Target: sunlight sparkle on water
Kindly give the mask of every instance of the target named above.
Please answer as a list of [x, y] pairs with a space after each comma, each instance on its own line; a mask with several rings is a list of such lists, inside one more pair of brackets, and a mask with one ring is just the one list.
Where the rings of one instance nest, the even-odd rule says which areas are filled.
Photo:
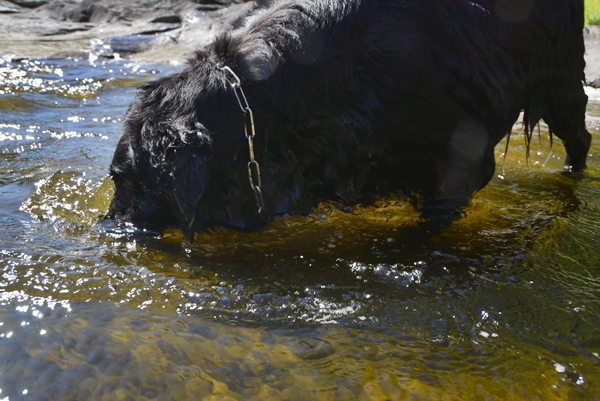
[[[556, 140], [547, 166], [548, 139], [533, 144], [528, 163], [522, 143], [513, 140], [503, 162], [504, 145], [497, 148], [498, 176], [476, 196], [465, 217], [435, 235], [420, 230], [421, 219], [408, 200], [395, 196], [344, 211], [330, 204], [320, 205], [311, 215], [280, 218], [261, 232], [249, 233], [223, 229], [198, 234], [193, 245], [186, 242], [179, 230], [155, 234], [127, 224], [119, 228], [102, 219], [115, 190], [107, 173], [121, 130], [121, 120], [140, 83], [168, 74], [165, 66], [146, 66], [130, 62], [71, 60], [21, 61], [0, 57], [1, 107], [0, 140], [12, 149], [0, 152], [0, 244], [0, 324], [2, 371], [26, 367], [28, 376], [0, 375], [1, 397], [45, 397], [58, 382], [69, 388], [77, 376], [77, 398], [90, 399], [97, 387], [105, 399], [158, 398], [158, 394], [177, 393], [181, 399], [224, 398], [258, 401], [265, 399], [400, 399], [411, 396], [422, 399], [592, 399], [597, 396], [598, 332], [598, 224], [600, 212], [597, 160], [590, 155], [588, 172], [574, 178], [560, 173], [564, 151]], [[596, 137], [599, 126], [591, 120], [590, 130]], [[595, 137], [591, 155], [599, 154]]]

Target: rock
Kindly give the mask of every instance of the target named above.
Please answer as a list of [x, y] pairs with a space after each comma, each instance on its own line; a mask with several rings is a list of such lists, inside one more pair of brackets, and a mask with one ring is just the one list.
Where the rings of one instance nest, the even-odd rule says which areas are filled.
[[585, 58], [586, 62], [585, 74], [586, 76], [586, 85], [596, 88], [600, 88], [600, 26], [591, 26], [584, 29], [584, 38], [586, 50]]
[[9, 0], [10, 2], [26, 8], [35, 8], [45, 4], [48, 3], [48, 0]]
[[181, 24], [182, 20], [180, 16], [178, 15], [171, 15], [167, 16], [164, 16], [155, 18], [149, 22], [156, 23], [168, 23]]
[[76, 6], [66, 11], [63, 15], [64, 19], [75, 22], [90, 22], [94, 23], [111, 21], [110, 20], [118, 13], [101, 4], [97, 4], [94, 0], [86, 0]]
[[117, 0], [52, 0], [34, 9], [26, 8], [0, 0], [0, 50], [0, 54], [11, 54], [23, 58], [64, 57], [120, 57], [134, 58], [151, 62], [183, 62], [192, 55], [194, 51], [209, 43], [217, 33], [248, 9], [249, 5], [227, 0], [198, 1], [186, 0], [132, 0], [125, 2]]
[[21, 9], [20, 7], [8, 1], [4, 0], [0, 0], [0, 14], [5, 14], [18, 13], [22, 10]]
[[[18, 57], [40, 58], [53, 56], [60, 57], [72, 56], [79, 57], [126, 57], [149, 62], [170, 62], [183, 63], [197, 50], [209, 44], [214, 37], [247, 11], [251, 4], [246, 0], [21, 0], [0, 0], [0, 54], [13, 54]], [[586, 47], [586, 84], [600, 88], [600, 27], [585, 27], [584, 35]]]

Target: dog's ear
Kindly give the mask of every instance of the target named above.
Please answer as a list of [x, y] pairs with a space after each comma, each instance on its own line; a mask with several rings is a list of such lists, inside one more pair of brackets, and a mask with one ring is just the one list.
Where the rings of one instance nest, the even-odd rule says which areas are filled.
[[212, 142], [210, 136], [205, 133], [205, 129], [197, 122], [194, 127], [186, 130], [180, 125], [176, 127], [182, 141], [186, 146], [174, 149], [169, 156], [170, 172], [173, 184], [172, 202], [182, 231], [190, 242], [193, 242], [196, 228], [196, 221], [197, 207], [206, 190], [210, 171], [208, 163], [212, 156]]
[[134, 174], [135, 170], [136, 154], [135, 150], [139, 150], [140, 134], [142, 126], [142, 119], [140, 115], [141, 101], [138, 96], [130, 106], [127, 112], [125, 120], [123, 124], [123, 133], [117, 145], [110, 168], [111, 175], [121, 175], [130, 177]]
[[110, 167], [110, 174], [113, 179], [117, 176], [129, 179], [133, 179], [135, 174], [135, 154], [132, 143], [128, 140], [123, 138], [118, 144], [113, 157]]
[[189, 241], [193, 243], [196, 227], [196, 217], [198, 205], [205, 192], [208, 183], [209, 171], [206, 160], [198, 150], [193, 148], [184, 148], [179, 150], [176, 161], [173, 165], [173, 186], [172, 201], [179, 223], [181, 230]]
[[108, 215], [113, 219], [118, 215], [125, 216], [131, 213], [131, 211], [139, 192], [136, 183], [135, 165], [136, 161], [134, 149], [129, 137], [123, 136], [118, 144], [109, 169], [109, 174], [115, 185], [115, 193], [109, 209]]

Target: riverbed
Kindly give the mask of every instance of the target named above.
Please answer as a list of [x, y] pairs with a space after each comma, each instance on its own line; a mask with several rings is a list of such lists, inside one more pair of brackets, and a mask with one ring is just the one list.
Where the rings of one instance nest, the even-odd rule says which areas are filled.
[[404, 198], [389, 196], [373, 204], [347, 208], [331, 203], [322, 204], [309, 215], [280, 218], [258, 233], [244, 233], [223, 229], [198, 234], [192, 245], [175, 229], [156, 236], [115, 229], [101, 219], [114, 191], [107, 170], [120, 134], [122, 118], [140, 83], [180, 70], [181, 66], [155, 65], [137, 61], [65, 58], [25, 59], [2, 57], [0, 61], [0, 364], [0, 399], [70, 400], [75, 399], [122, 400], [370, 400], [463, 399], [588, 400], [600, 399], [600, 96], [591, 88], [587, 123], [594, 138], [585, 173], [562, 174], [565, 152], [556, 137], [551, 146], [544, 126], [534, 141], [528, 158], [520, 125], [515, 125], [507, 154], [505, 141], [498, 145], [496, 176], [476, 197], [465, 216], [437, 235], [419, 228], [419, 216]]

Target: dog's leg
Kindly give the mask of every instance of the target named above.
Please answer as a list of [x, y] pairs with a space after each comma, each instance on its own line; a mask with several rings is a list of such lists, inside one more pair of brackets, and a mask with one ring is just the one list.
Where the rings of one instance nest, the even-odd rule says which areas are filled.
[[581, 81], [576, 77], [570, 80], [553, 79], [547, 86], [545, 93], [543, 119], [548, 125], [551, 132], [555, 134], [562, 140], [568, 155], [564, 168], [568, 172], [582, 171], [586, 166], [586, 159], [591, 143], [591, 136], [585, 125], [585, 115], [587, 100]]
[[475, 119], [467, 119], [459, 123], [450, 135], [446, 157], [439, 157], [436, 163], [437, 181], [433, 194], [425, 194], [425, 201], [422, 207], [423, 216], [428, 220], [439, 221], [450, 221], [460, 217], [464, 206], [468, 205], [474, 194], [486, 185], [492, 178], [495, 168], [494, 148], [492, 139], [488, 131], [482, 123]]

